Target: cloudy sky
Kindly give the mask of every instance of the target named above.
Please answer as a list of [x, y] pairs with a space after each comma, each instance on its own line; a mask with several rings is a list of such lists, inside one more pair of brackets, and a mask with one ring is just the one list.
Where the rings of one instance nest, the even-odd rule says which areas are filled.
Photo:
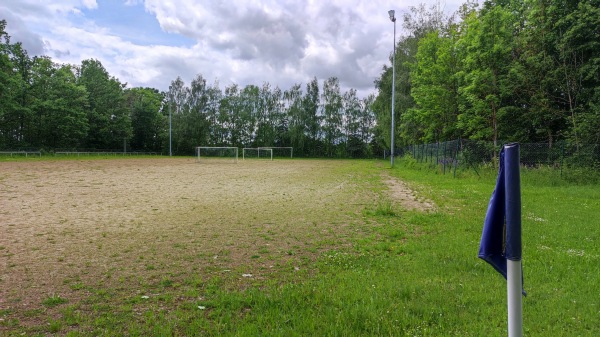
[[[323, 80], [333, 76], [339, 77], [342, 90], [355, 87], [361, 96], [375, 91], [373, 82], [379, 75], [393, 47], [393, 26], [388, 17], [387, 10], [395, 8], [397, 17], [419, 2], [407, 0], [390, 1], [368, 0], [232, 0], [228, 1], [201, 0], [5, 0], [0, 3], [0, 19], [6, 19], [11, 42], [22, 42], [29, 55], [48, 55], [57, 63], [80, 64], [83, 59], [97, 58], [111, 74], [130, 87], [145, 86], [165, 90], [178, 75], [188, 84], [199, 73], [210, 83], [218, 81], [221, 88], [234, 83], [244, 86], [250, 84], [261, 85], [265, 81], [284, 90], [289, 89], [295, 82], [304, 85], [316, 76], [321, 86]], [[441, 2], [447, 13], [453, 13], [464, 0], [421, 0], [428, 5]], [[397, 23], [397, 35], [402, 34], [401, 19]]]

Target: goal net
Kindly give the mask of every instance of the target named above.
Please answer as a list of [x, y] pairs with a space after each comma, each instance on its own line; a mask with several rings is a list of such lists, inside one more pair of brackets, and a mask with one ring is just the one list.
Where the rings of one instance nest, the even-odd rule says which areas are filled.
[[195, 152], [196, 158], [196, 162], [221, 161], [229, 162], [233, 162], [237, 163], [238, 159], [238, 147], [196, 147]]
[[293, 158], [293, 147], [259, 147], [260, 150], [271, 149], [273, 152], [273, 156], [276, 157], [286, 157]]
[[273, 160], [273, 150], [269, 148], [243, 148], [243, 159], [268, 159]]

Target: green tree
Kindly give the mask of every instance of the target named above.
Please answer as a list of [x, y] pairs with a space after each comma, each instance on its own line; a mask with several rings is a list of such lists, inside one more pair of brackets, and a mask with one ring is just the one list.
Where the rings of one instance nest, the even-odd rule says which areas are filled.
[[261, 120], [265, 119], [264, 115], [261, 114], [260, 104], [262, 91], [256, 85], [248, 85], [243, 88], [239, 94], [239, 99], [237, 103], [238, 109], [236, 119], [238, 121], [239, 131], [239, 142], [245, 146], [249, 146], [253, 144], [256, 146], [262, 146], [260, 142], [257, 138], [261, 135]]
[[327, 156], [331, 157], [339, 155], [337, 152], [338, 145], [343, 141], [343, 134], [342, 130], [343, 126], [343, 111], [342, 96], [340, 91], [339, 80], [335, 77], [331, 77], [324, 81], [322, 98], [323, 110], [323, 128], [325, 151]]
[[257, 123], [256, 138], [255, 142], [257, 146], [275, 146], [278, 138], [278, 132], [277, 128], [282, 122], [283, 116], [281, 104], [282, 98], [282, 91], [277, 87], [272, 90], [269, 84], [265, 82], [260, 90], [259, 97], [259, 103], [257, 111]]
[[77, 84], [75, 73], [71, 65], [60, 65], [52, 78], [53, 86], [52, 94], [49, 98], [53, 101], [49, 110], [49, 119], [45, 126], [45, 143], [54, 148], [68, 147], [69, 148], [77, 148], [85, 143], [89, 126], [85, 111], [88, 105], [88, 94], [85, 87]]
[[361, 101], [357, 96], [356, 89], [350, 89], [344, 93], [342, 102], [343, 106], [343, 121], [342, 125], [343, 133], [343, 139], [345, 146], [344, 155], [355, 158], [364, 157], [366, 153], [366, 143], [363, 142], [360, 136], [360, 132], [362, 121]]
[[366, 151], [365, 156], [371, 156], [373, 151], [371, 143], [374, 139], [373, 135], [373, 131], [376, 124], [375, 116], [373, 110], [373, 104], [375, 100], [375, 94], [371, 94], [366, 97], [362, 99], [360, 108], [359, 123], [359, 127], [358, 131], [357, 136], [360, 139], [361, 143], [366, 145]]
[[594, 0], [579, 2], [577, 10], [570, 16], [573, 24], [567, 32], [566, 37], [566, 41], [577, 43], [576, 51], [582, 56], [583, 62], [580, 69], [580, 75], [582, 79], [582, 83], [584, 87], [582, 91], [582, 108], [574, 122], [575, 126], [574, 133], [580, 139], [582, 143], [591, 143], [596, 144], [600, 143], [600, 101], [600, 1]]
[[225, 146], [224, 136], [225, 132], [224, 127], [221, 123], [219, 117], [220, 103], [222, 99], [223, 94], [218, 85], [215, 81], [215, 83], [207, 89], [206, 117], [208, 121], [209, 125], [209, 142], [207, 146]]
[[178, 123], [177, 130], [177, 147], [188, 153], [192, 152], [196, 146], [206, 146], [210, 138], [210, 129], [206, 113], [209, 100], [208, 89], [205, 79], [199, 73], [192, 81], [189, 88], [185, 90], [186, 94], [185, 97], [184, 108], [180, 110], [177, 119]]
[[[411, 70], [416, 62], [416, 57], [419, 41], [430, 32], [439, 30], [448, 19], [443, 15], [443, 11], [439, 5], [434, 5], [427, 9], [424, 4], [416, 7], [410, 7], [410, 12], [403, 16], [403, 26], [410, 34], [400, 37], [395, 49], [396, 53], [390, 56], [390, 65], [395, 61], [395, 71], [396, 75], [394, 91], [395, 95], [394, 120], [396, 124], [394, 128], [395, 132], [396, 146], [400, 146], [414, 143], [423, 136], [422, 127], [414, 123], [409, 119], [403, 122], [402, 115], [416, 106], [411, 91], [412, 86], [411, 77]], [[374, 133], [376, 143], [382, 148], [391, 148], [391, 124], [392, 80], [393, 68], [384, 64], [382, 76], [375, 81], [375, 86], [378, 91], [373, 107], [377, 121]]]
[[283, 97], [285, 104], [289, 123], [289, 127], [286, 138], [288, 138], [291, 146], [295, 149], [296, 155], [304, 155], [306, 152], [306, 147], [308, 144], [308, 130], [305, 118], [305, 113], [303, 109], [302, 90], [300, 84], [295, 84], [288, 90], [284, 91]]
[[167, 111], [169, 118], [169, 126], [168, 126], [170, 135], [165, 140], [167, 143], [166, 148], [169, 148], [169, 153], [191, 153], [191, 149], [181, 149], [177, 146], [180, 144], [179, 140], [183, 132], [182, 131], [184, 121], [183, 116], [185, 115], [188, 108], [187, 101], [189, 90], [181, 78], [179, 77], [172, 81], [167, 94]]
[[225, 134], [223, 138], [224, 142], [230, 146], [245, 146], [241, 142], [243, 130], [242, 130], [244, 126], [241, 117], [241, 109], [242, 105], [241, 103], [239, 86], [235, 83], [226, 87], [220, 105], [220, 122], [223, 127]]
[[31, 68], [32, 62], [27, 53], [22, 47], [20, 43], [10, 44], [10, 37], [5, 31], [6, 21], [2, 20], [0, 23], [0, 90], [0, 114], [2, 142], [4, 147], [12, 148], [25, 147], [31, 146], [31, 139], [35, 134], [32, 127], [33, 117], [29, 107], [30, 103], [29, 87]]
[[315, 76], [306, 86], [306, 92], [302, 100], [302, 108], [303, 112], [302, 119], [304, 123], [304, 128], [308, 143], [307, 147], [310, 151], [305, 152], [305, 155], [316, 156], [322, 156], [321, 143], [320, 137], [321, 131], [321, 117], [319, 113], [320, 107], [320, 94], [318, 82]]
[[411, 72], [411, 92], [416, 104], [415, 108], [410, 109], [403, 115], [401, 120], [402, 124], [414, 125], [421, 135], [421, 141], [428, 142], [440, 141], [458, 138], [460, 136], [456, 128], [458, 112], [458, 91], [459, 83], [457, 75], [461, 66], [461, 57], [455, 48], [457, 32], [455, 25], [451, 25], [447, 31], [432, 31], [419, 41], [416, 59]]
[[11, 51], [10, 37], [5, 31], [7, 23], [5, 20], [0, 20], [0, 148], [11, 148], [19, 144], [15, 134], [17, 127], [12, 113], [18, 109], [18, 104], [17, 100], [21, 85], [21, 80], [17, 73], [14, 71], [15, 67], [11, 59], [12, 52]]
[[162, 112], [164, 97], [157, 89], [149, 88], [132, 88], [125, 90], [125, 99], [130, 112], [132, 127], [131, 149], [138, 151], [153, 152], [161, 152], [165, 137], [168, 137], [166, 128], [168, 128], [167, 121], [167, 117]]
[[[524, 112], [518, 116], [527, 123], [521, 128], [529, 130], [527, 140], [532, 141], [548, 141], [551, 145], [557, 140], [567, 138], [577, 144], [597, 139], [597, 119], [593, 117], [598, 110], [593, 107], [594, 96], [599, 85], [598, 76], [598, 47], [600, 43], [598, 35], [598, 19], [600, 1], [567, 1], [546, 0], [522, 3], [515, 1], [502, 5], [520, 13], [522, 17], [518, 25], [521, 29], [514, 34], [518, 42], [516, 53], [519, 62], [513, 63], [509, 83], [513, 86], [512, 93], [518, 100], [517, 105], [523, 108]], [[512, 122], [511, 129], [516, 127]]]
[[117, 79], [111, 76], [98, 60], [91, 59], [82, 61], [79, 71], [78, 84], [83, 85], [86, 89], [89, 95], [89, 105], [87, 112], [89, 127], [89, 131], [87, 141], [87, 147], [97, 149], [118, 149], [123, 147], [123, 142], [129, 140], [132, 134], [130, 115], [125, 102], [124, 91], [125, 84], [123, 84]]
[[286, 112], [285, 107], [283, 93], [279, 87], [275, 87], [273, 91], [273, 98], [272, 98], [275, 103], [275, 107], [273, 115], [273, 124], [275, 131], [275, 136], [272, 145], [281, 147], [286, 146], [290, 146], [290, 141], [287, 136], [289, 131], [289, 117]]
[[553, 2], [548, 9], [557, 18], [553, 25], [556, 35], [556, 65], [552, 73], [558, 78], [562, 95], [555, 98], [566, 107], [568, 112], [571, 128], [567, 136], [577, 145], [586, 142], [599, 140], [598, 131], [600, 115], [598, 108], [600, 101], [600, 1], [596, 0]]
[[33, 60], [30, 90], [32, 98], [30, 107], [35, 119], [33, 127], [35, 134], [32, 141], [35, 146], [51, 149], [76, 149], [85, 144], [87, 133], [89, 127], [86, 112], [88, 105], [88, 93], [83, 85], [78, 85], [73, 68], [69, 65], [58, 65], [54, 63], [47, 57], [35, 57]]
[[458, 126], [468, 138], [492, 141], [497, 146], [502, 118], [506, 112], [508, 101], [512, 94], [508, 85], [509, 71], [511, 67], [514, 43], [513, 36], [513, 17], [511, 12], [500, 6], [490, 6], [478, 14], [474, 12], [464, 20], [462, 25], [465, 31], [459, 42], [459, 48], [464, 48], [465, 53], [463, 78], [464, 84], [459, 90], [461, 97], [461, 112], [458, 118]]
[[85, 140], [88, 128], [84, 110], [87, 106], [87, 93], [84, 87], [77, 85], [76, 80], [72, 67], [55, 65], [50, 58], [45, 56], [30, 58], [20, 43], [10, 44], [10, 37], [5, 33], [6, 21], [0, 21], [0, 146], [13, 148], [18, 147], [35, 147], [39, 148], [74, 147], [80, 146]]
[[[394, 119], [396, 123], [394, 130], [395, 134], [396, 146], [400, 146], [414, 143], [420, 136], [417, 127], [409, 123], [398, 125], [398, 121], [401, 121], [401, 115], [415, 105], [413, 97], [411, 96], [410, 67], [414, 62], [418, 44], [418, 39], [409, 35], [408, 37], [401, 37], [396, 48], [396, 54], [390, 56], [390, 65], [393, 61], [392, 57], [395, 57], [395, 71], [396, 75], [395, 84], [395, 94]], [[374, 131], [376, 139], [376, 143], [382, 148], [390, 148], [391, 144], [391, 128], [392, 78], [393, 70], [391, 66], [384, 65], [381, 77], [375, 81], [375, 86], [378, 92], [378, 94], [373, 106], [377, 121], [377, 125]]]

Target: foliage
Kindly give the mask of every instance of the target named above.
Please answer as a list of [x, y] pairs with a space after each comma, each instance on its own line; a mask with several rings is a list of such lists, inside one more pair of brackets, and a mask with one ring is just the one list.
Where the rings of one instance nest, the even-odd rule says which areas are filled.
[[112, 149], [119, 148], [123, 142], [131, 137], [132, 132], [130, 116], [125, 102], [124, 89], [125, 85], [119, 82], [119, 80], [111, 76], [98, 60], [91, 59], [82, 61], [81, 67], [78, 70], [77, 83], [85, 87], [88, 93], [89, 104], [86, 110], [89, 128], [88, 134], [86, 140], [87, 148], [104, 149]]
[[331, 77], [320, 83], [315, 78], [307, 83], [304, 92], [300, 83], [284, 90], [266, 83], [241, 87], [234, 83], [222, 88], [216, 83], [209, 85], [200, 73], [187, 85], [180, 77], [172, 81], [167, 93], [161, 93], [151, 88], [129, 88], [109, 73], [97, 59], [83, 60], [80, 66], [54, 64], [48, 56], [30, 57], [20, 43], [12, 43], [6, 31], [7, 21], [0, 20], [0, 149], [36, 148], [50, 151], [61, 148], [130, 149], [166, 153], [172, 146], [174, 154], [191, 154], [195, 146], [293, 146], [296, 156], [366, 157], [379, 154], [390, 145], [392, 83], [395, 83], [395, 138], [399, 147], [426, 142], [441, 142], [458, 138], [492, 142], [497, 145], [499, 140], [554, 143], [565, 141], [579, 146], [600, 142], [600, 31], [600, 0], [491, 1], [481, 3], [468, 1], [452, 16], [445, 16], [440, 5], [411, 7], [402, 20], [405, 34], [399, 37], [389, 61], [395, 65], [395, 81], [392, 66], [386, 64], [375, 84], [377, 96], [359, 99], [354, 88], [342, 93], [338, 78]]
[[450, 138], [457, 133], [458, 102], [458, 78], [456, 70], [460, 67], [461, 57], [454, 49], [456, 29], [452, 29], [447, 35], [440, 36], [440, 31], [432, 31], [420, 40], [415, 63], [412, 68], [411, 77], [413, 85], [411, 93], [415, 100], [415, 107], [406, 111], [402, 116], [401, 123], [406, 125], [410, 124], [418, 127], [423, 140], [429, 140]]
[[282, 91], [279, 87], [271, 88], [270, 83], [263, 83], [262, 87], [250, 85], [241, 88], [236, 84], [228, 85], [222, 92], [216, 83], [209, 88], [199, 74], [188, 88], [180, 77], [173, 81], [166, 96], [167, 113], [172, 113], [172, 131], [174, 154], [188, 154], [193, 152], [194, 147], [200, 144], [204, 146], [273, 147], [294, 147], [294, 156], [303, 157], [368, 157], [374, 152], [370, 149], [373, 130], [375, 124], [372, 109], [373, 95], [359, 100], [354, 89], [341, 93], [338, 79], [333, 77], [324, 81], [322, 95], [316, 78], [307, 84], [305, 94], [298, 83], [288, 90]]
[[150, 88], [133, 88], [125, 90], [125, 98], [127, 107], [130, 111], [131, 117], [132, 128], [131, 148], [148, 152], [161, 152], [164, 140], [167, 136], [165, 132], [167, 125], [166, 117], [161, 113], [163, 108], [163, 96], [158, 90]]
[[[479, 10], [476, 2], [467, 1], [453, 17], [443, 18], [437, 5], [427, 9], [423, 6], [412, 8], [405, 18], [406, 36], [401, 37], [396, 49], [396, 95], [402, 100], [407, 86], [414, 103], [406, 105], [396, 104], [399, 146], [450, 140], [458, 137], [497, 143], [499, 139], [524, 142], [547, 142], [551, 144], [563, 140], [576, 144], [597, 143], [599, 139], [600, 75], [600, 33], [600, 4], [599, 0], [569, 1], [548, 0], [540, 1], [510, 1], [484, 1]], [[379, 93], [374, 105], [378, 128], [375, 135], [384, 144], [389, 145], [391, 81], [391, 70], [387, 65], [376, 83]]]
[[6, 21], [2, 20], [0, 26], [0, 149], [20, 149], [31, 148], [47, 151], [84, 149], [95, 150], [115, 150], [172, 153], [178, 155], [193, 154], [195, 146], [282, 147], [294, 147], [294, 156], [305, 157], [367, 157], [382, 151], [373, 149], [373, 130], [376, 126], [372, 105], [375, 97], [358, 98], [354, 88], [342, 94], [338, 78], [333, 77], [324, 81], [322, 91], [316, 78], [307, 83], [305, 93], [300, 83], [285, 91], [266, 82], [262, 86], [250, 85], [241, 87], [234, 83], [221, 89], [218, 82], [209, 85], [200, 73], [188, 85], [179, 77], [172, 81], [167, 93], [151, 88], [128, 88], [106, 70], [98, 59], [83, 60], [80, 66], [54, 64], [49, 56], [31, 58], [19, 43], [13, 44], [5, 31]]

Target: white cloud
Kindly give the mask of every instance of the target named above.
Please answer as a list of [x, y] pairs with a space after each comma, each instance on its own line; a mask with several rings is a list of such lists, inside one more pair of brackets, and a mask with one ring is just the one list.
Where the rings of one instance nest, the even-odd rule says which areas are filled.
[[94, 9], [98, 7], [98, 6], [95, 0], [83, 0], [82, 2], [83, 6], [84, 6], [89, 9]]
[[[393, 27], [387, 15], [390, 4], [384, 1], [336, 0], [327, 2], [316, 0], [215, 1], [171, 0], [124, 0], [120, 3], [79, 0], [54, 1], [47, 4], [32, 0], [9, 0], [8, 4], [0, 5], [0, 16], [9, 18], [8, 31], [14, 38], [21, 39], [31, 54], [45, 53], [57, 62], [78, 64], [85, 59], [92, 58], [100, 60], [110, 73], [131, 86], [148, 86], [166, 90], [173, 79], [180, 75], [188, 84], [199, 72], [210, 82], [217, 79], [223, 86], [233, 82], [243, 86], [250, 84], [262, 85], [265, 81], [284, 90], [296, 83], [307, 84], [315, 75], [321, 82], [331, 76], [338, 76], [343, 90], [356, 87], [361, 95], [374, 91], [373, 81], [378, 77], [391, 52]], [[133, 40], [126, 34], [115, 33], [115, 28], [99, 20], [100, 15], [117, 4], [142, 15], [151, 15], [155, 20], [137, 21], [135, 17], [120, 19], [120, 24], [132, 27], [130, 34], [137, 34], [141, 31], [156, 38], [149, 44]], [[395, 4], [398, 16], [412, 4], [407, 0]]]

